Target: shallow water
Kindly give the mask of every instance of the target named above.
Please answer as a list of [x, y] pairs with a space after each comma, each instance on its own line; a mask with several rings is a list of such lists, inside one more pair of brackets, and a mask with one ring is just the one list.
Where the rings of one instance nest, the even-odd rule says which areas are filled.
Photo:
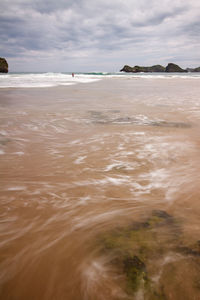
[[[199, 174], [200, 116], [200, 87], [198, 79], [150, 79], [109, 78], [96, 82], [72, 86], [37, 89], [0, 89], [0, 160], [1, 208], [0, 248], [1, 254], [0, 299], [60, 299], [75, 300], [88, 299], [200, 299], [200, 257], [198, 248], [200, 221], [199, 190], [200, 178]], [[141, 286], [136, 290], [127, 289], [127, 270], [120, 265], [124, 263], [122, 251], [127, 255], [138, 256], [141, 249], [141, 240], [149, 251], [144, 260], [151, 286], [158, 293], [153, 295]], [[151, 223], [150, 227], [141, 233], [138, 241], [126, 239], [130, 227], [135, 221], [140, 224], [146, 220]], [[176, 228], [162, 222], [161, 226], [152, 225], [152, 214], [154, 210], [167, 212], [177, 225]], [[122, 236], [120, 247], [118, 242], [105, 251], [105, 236], [111, 238], [117, 229]], [[120, 263], [112, 263], [117, 258]]]

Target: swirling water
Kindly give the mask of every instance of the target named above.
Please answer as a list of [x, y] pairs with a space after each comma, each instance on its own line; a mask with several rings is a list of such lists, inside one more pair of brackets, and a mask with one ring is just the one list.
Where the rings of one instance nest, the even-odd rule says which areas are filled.
[[[93, 299], [162, 299], [200, 299], [199, 283], [200, 261], [197, 246], [199, 240], [200, 216], [199, 198], [199, 165], [200, 87], [198, 78], [159, 78], [119, 77], [115, 76], [92, 81], [82, 80], [73, 85], [42, 88], [32, 77], [32, 88], [27, 89], [9, 84], [0, 90], [0, 147], [1, 209], [0, 248], [1, 254], [0, 291], [1, 299], [65, 299], [70, 300]], [[176, 230], [164, 226], [152, 227], [153, 238], [141, 233], [140, 244], [148, 240], [149, 253], [144, 259], [151, 285], [157, 291], [158, 286], [162, 292], [152, 294], [140, 287], [137, 291], [129, 291], [126, 287], [127, 273], [113, 260], [116, 256], [116, 249], [105, 249], [104, 236], [116, 230], [123, 232], [134, 222], [142, 222], [149, 219], [153, 211], [164, 212], [175, 219], [178, 226], [175, 240], [171, 238]], [[120, 249], [132, 255], [139, 255], [128, 239], [127, 244]], [[162, 250], [156, 248], [154, 238], [159, 230], [159, 243], [164, 246]], [[120, 241], [127, 240], [123, 235]], [[180, 244], [182, 251], [177, 250]]]

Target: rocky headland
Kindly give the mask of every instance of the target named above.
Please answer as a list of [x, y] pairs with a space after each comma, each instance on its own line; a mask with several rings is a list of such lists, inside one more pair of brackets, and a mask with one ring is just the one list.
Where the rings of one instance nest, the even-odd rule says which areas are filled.
[[183, 69], [179, 66], [178, 65], [173, 63], [170, 63], [165, 67], [161, 65], [146, 66], [137, 66], [131, 67], [127, 65], [126, 65], [119, 71], [122, 72], [134, 73], [145, 72], [143, 73], [152, 72], [164, 72], [168, 73], [175, 72], [181, 73], [192, 72], [200, 72], [200, 67], [195, 68], [191, 68]]
[[183, 69], [179, 66], [175, 64], [171, 63], [169, 63], [165, 69], [165, 72], [169, 72], [167, 73], [172, 72], [178, 72], [181, 73], [179, 72], [183, 73], [188, 71], [184, 69]]
[[200, 67], [196, 67], [198, 68], [187, 68], [186, 70], [189, 72], [200, 72]]
[[8, 64], [5, 58], [1, 58], [0, 56], [0, 72], [3, 73], [8, 73]]
[[148, 67], [141, 66], [137, 66], [137, 65], [133, 67], [131, 67], [127, 65], [125, 65], [120, 71], [136, 73], [139, 72], [165, 72], [165, 67], [164, 67], [160, 65], [156, 65]]

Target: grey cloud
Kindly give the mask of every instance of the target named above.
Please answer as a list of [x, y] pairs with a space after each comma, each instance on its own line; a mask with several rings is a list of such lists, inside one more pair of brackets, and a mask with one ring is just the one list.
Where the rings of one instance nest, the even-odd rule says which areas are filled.
[[[136, 65], [142, 59], [146, 59], [145, 63], [150, 62], [156, 58], [156, 63], [164, 63], [159, 60], [165, 57], [174, 57], [183, 61], [183, 55], [177, 53], [176, 48], [181, 46], [184, 53], [187, 47], [188, 41], [196, 46], [200, 44], [195, 40], [199, 35], [200, 29], [198, 4], [195, 0], [191, 0], [189, 4], [187, 0], [178, 0], [173, 3], [169, 0], [152, 0], [150, 4], [147, 0], [136, 1], [132, 0], [123, 1], [121, 0], [98, 0], [94, 1], [90, 0], [59, 0], [55, 1], [51, 0], [12, 0], [12, 4], [6, 0], [2, 0], [2, 4], [3, 10], [0, 11], [0, 36], [1, 40], [0, 49], [0, 56], [12, 57], [15, 62], [26, 58], [26, 68], [29, 61], [34, 61], [37, 56], [41, 57], [41, 67], [44, 59], [44, 65], [46, 68], [46, 63], [45, 52], [49, 56], [66, 60], [73, 67], [78, 56], [83, 66], [88, 65], [88, 67], [94, 68], [94, 63], [105, 67], [104, 62], [107, 61], [107, 57], [114, 58], [123, 64], [123, 56], [130, 60], [134, 57]], [[194, 49], [190, 47], [190, 55], [193, 55], [194, 62], [200, 58]], [[58, 71], [63, 66], [62, 64], [58, 66]], [[110, 67], [109, 62], [106, 66]], [[23, 62], [21, 66], [23, 69]]]
[[199, 39], [200, 37], [200, 19], [193, 21], [192, 19], [189, 24], [186, 24], [182, 27], [184, 28], [184, 32], [185, 32], [190, 35], [190, 36], [195, 38], [195, 37]]
[[32, 1], [31, 7], [38, 11], [42, 13], [51, 13], [56, 11], [69, 9], [74, 7], [78, 5], [79, 6], [81, 6], [82, 0], [61, 0], [57, 1], [51, 0], [42, 0], [44, 1], [38, 0], [34, 0], [36, 1]]

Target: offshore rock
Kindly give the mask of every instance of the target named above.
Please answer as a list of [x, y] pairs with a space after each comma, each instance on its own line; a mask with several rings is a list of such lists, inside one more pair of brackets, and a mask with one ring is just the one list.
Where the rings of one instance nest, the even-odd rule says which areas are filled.
[[163, 72], [165, 71], [165, 67], [164, 67], [160, 65], [156, 65], [148, 67], [141, 66], [137, 66], [131, 67], [127, 65], [126, 65], [119, 71], [122, 72], [130, 72], [134, 73], [145, 72], [145, 73], [150, 72]]
[[175, 64], [171, 63], [169, 63], [166, 68], [165, 71], [166, 72], [187, 72], [187, 70], [182, 69], [182, 68]]
[[154, 65], [149, 67], [143, 66], [137, 66], [131, 67], [127, 65], [124, 66], [120, 71], [120, 72], [137, 73], [141, 72], [145, 73], [150, 72], [150, 73], [155, 72], [168, 72], [166, 73], [175, 72], [181, 73], [186, 72], [200, 72], [200, 67], [195, 68], [191, 68], [183, 69], [179, 66], [178, 65], [173, 63], [169, 63], [166, 68], [161, 65]]
[[119, 71], [122, 72], [135, 72], [133, 70], [134, 68], [127, 65], [126, 65]]
[[200, 72], [200, 67], [196, 67], [198, 68], [187, 68], [186, 70], [189, 72]]
[[8, 73], [8, 64], [5, 58], [1, 58], [0, 56], [0, 72], [3, 73]]

